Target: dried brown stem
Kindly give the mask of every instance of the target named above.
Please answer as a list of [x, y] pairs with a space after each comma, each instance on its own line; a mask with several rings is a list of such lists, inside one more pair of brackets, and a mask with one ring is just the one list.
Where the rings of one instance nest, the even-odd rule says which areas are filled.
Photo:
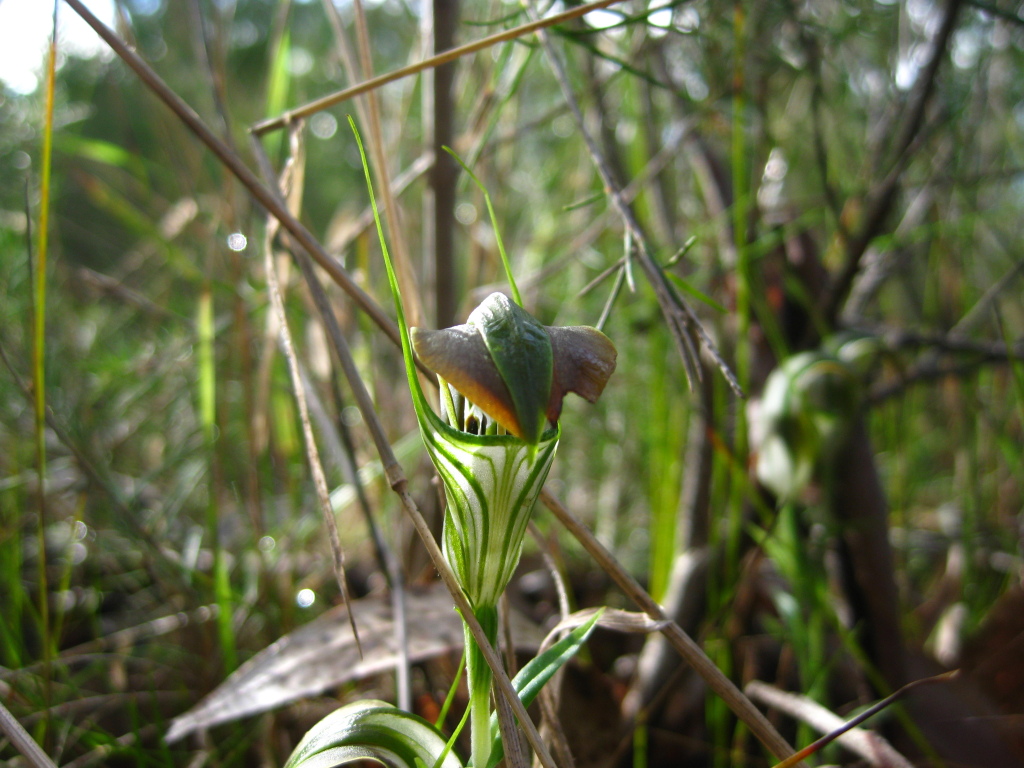
[[581, 544], [594, 560], [638, 607], [656, 622], [666, 622], [661, 631], [686, 662], [691, 665], [706, 683], [727, 705], [773, 755], [780, 759], [787, 759], [795, 751], [751, 702], [714, 664], [692, 638], [666, 616], [663, 610], [583, 524], [576, 519], [546, 488], [541, 495], [541, 500], [560, 522]]
[[821, 732], [826, 733], [829, 741], [834, 740], [859, 756], [869, 764], [886, 768], [912, 768], [911, 763], [878, 734], [845, 723], [840, 717], [808, 697], [788, 692], [756, 680], [744, 687], [748, 695], [766, 705], [806, 723]]
[[[382, 200], [388, 212], [386, 220], [393, 259], [406, 303], [407, 318], [411, 326], [424, 326], [424, 316], [403, 229], [401, 225], [401, 214], [394, 197], [380, 117], [380, 106], [375, 89], [366, 93], [366, 114], [369, 124], [368, 147], [373, 161], [372, 168], [375, 173]], [[372, 73], [371, 43], [361, 0], [354, 0], [355, 21], [360, 71], [365, 74]]]
[[[836, 723], [831, 732], [799, 751], [799, 753], [779, 764], [774, 768], [791, 768], [796, 765], [796, 758], [813, 755], [828, 744], [852, 730], [876, 714], [904, 697], [917, 688], [937, 683], [948, 682], [957, 678], [960, 673], [959, 669], [930, 677], [916, 680], [906, 684], [893, 693], [845, 723]], [[762, 683], [757, 683], [752, 686], [758, 697], [775, 707], [793, 711], [792, 703], [795, 698], [804, 699], [775, 689]], [[899, 766], [910, 765], [908, 761], [889, 747], [890, 752], [882, 754], [876, 742], [861, 754], [876, 764], [888, 766]], [[812, 710], [805, 704], [801, 704], [800, 711], [806, 714]], [[815, 711], [816, 715], [820, 715], [824, 707]], [[880, 760], [882, 757], [892, 759], [892, 762]], [[814, 722], [805, 716], [807, 722]]]
[[0, 701], [0, 732], [4, 733], [25, 759], [32, 768], [56, 768], [56, 764], [52, 761], [4, 705]]
[[[289, 111], [285, 115], [263, 121], [252, 127], [253, 132], [259, 135], [285, 127], [289, 121], [308, 116], [363, 94], [373, 91], [386, 84], [429, 69], [435, 68], [469, 54], [527, 35], [540, 29], [559, 24], [586, 14], [591, 11], [601, 9], [617, 3], [622, 0], [597, 0], [539, 20], [535, 20], [519, 26], [449, 50], [424, 60], [376, 77], [341, 91], [313, 101]], [[76, 5], [79, 0], [69, 0]]]
[[[397, 700], [400, 708], [411, 710], [411, 689], [404, 593], [401, 570], [397, 560], [387, 546], [372, 514], [366, 494], [358, 475], [351, 438], [342, 424], [341, 439], [344, 445], [343, 469], [348, 481], [356, 489], [357, 497], [376, 549], [379, 561], [389, 583], [393, 607], [395, 642], [397, 650], [396, 673]], [[300, 249], [292, 249], [292, 254], [300, 269], [316, 308], [331, 341], [339, 363], [344, 359], [342, 348], [346, 343], [329, 299], [315, 272], [312, 262], [308, 255]], [[253, 149], [266, 178], [273, 177], [270, 164], [259, 143], [254, 136]]]
[[[277, 227], [272, 219], [267, 226], [264, 248], [264, 264], [271, 303], [278, 318], [281, 345], [288, 364], [293, 390], [298, 407], [307, 456], [323, 518], [328, 532], [333, 558], [334, 572], [346, 607], [351, 607], [346, 577], [344, 553], [340, 543], [340, 539], [330, 500], [330, 495], [310, 421], [308, 405], [288, 324], [283, 300], [274, 263], [273, 243]], [[363, 655], [362, 647], [352, 611], [348, 610], [349, 621], [360, 659]]]

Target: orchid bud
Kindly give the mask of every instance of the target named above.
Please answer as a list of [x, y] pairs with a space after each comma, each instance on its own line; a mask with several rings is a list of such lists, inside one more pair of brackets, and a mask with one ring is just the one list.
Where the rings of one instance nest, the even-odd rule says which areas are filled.
[[[560, 434], [559, 417], [564, 396], [571, 391], [595, 402], [615, 367], [616, 349], [600, 331], [587, 327], [547, 328], [501, 293], [491, 294], [470, 316], [466, 324], [438, 331], [412, 329], [411, 340], [404, 336], [403, 348], [421, 435], [445, 488], [447, 502], [442, 537], [443, 552], [490, 642], [497, 634], [497, 602], [518, 564], [529, 519], [554, 458]], [[470, 697], [473, 766], [487, 766], [489, 751], [489, 698], [493, 675], [466, 629], [467, 673]], [[411, 345], [424, 364], [439, 376], [445, 421], [427, 406], [405, 344]]]
[[601, 332], [587, 327], [547, 328], [502, 294], [494, 292], [470, 316], [466, 324], [438, 331], [412, 330], [412, 345], [423, 363], [441, 378], [447, 425], [431, 411], [420, 415], [421, 432], [445, 488], [448, 503], [443, 534], [444, 553], [474, 607], [495, 605], [517, 565], [529, 517], [550, 468], [560, 433], [558, 419], [565, 394], [573, 390], [593, 402], [600, 394], [615, 365], [615, 348]]

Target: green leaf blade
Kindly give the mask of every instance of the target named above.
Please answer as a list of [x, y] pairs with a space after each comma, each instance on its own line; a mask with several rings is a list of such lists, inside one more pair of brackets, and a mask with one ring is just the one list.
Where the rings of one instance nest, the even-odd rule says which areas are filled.
[[[534, 658], [524, 666], [512, 681], [514, 687], [524, 707], [528, 707], [555, 673], [577, 653], [596, 627], [602, 616], [602, 611], [597, 611], [590, 620], [575, 629], [548, 649]], [[487, 768], [494, 768], [503, 757], [504, 753], [496, 716], [491, 721], [493, 745]]]

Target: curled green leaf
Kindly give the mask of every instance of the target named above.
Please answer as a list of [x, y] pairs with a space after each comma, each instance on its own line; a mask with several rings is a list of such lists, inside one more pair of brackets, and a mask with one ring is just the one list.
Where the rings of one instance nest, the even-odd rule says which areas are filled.
[[768, 377], [759, 407], [752, 422], [758, 480], [782, 499], [792, 499], [813, 481], [834, 457], [847, 436], [850, 425], [863, 404], [865, 380], [879, 354], [879, 345], [876, 339], [842, 334], [827, 339], [820, 350], [804, 352], [788, 358]]
[[399, 709], [382, 701], [368, 699], [343, 706], [326, 717], [310, 729], [293, 752], [284, 768], [329, 768], [369, 759], [394, 768], [419, 768], [423, 766], [442, 768], [462, 768], [462, 762], [447, 748], [447, 740], [434, 726], [417, 716]]

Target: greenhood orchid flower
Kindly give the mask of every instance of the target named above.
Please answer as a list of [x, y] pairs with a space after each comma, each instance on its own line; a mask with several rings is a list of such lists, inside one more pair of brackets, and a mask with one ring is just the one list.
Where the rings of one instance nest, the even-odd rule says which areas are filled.
[[[438, 331], [411, 330], [411, 345], [425, 365], [439, 375], [444, 420], [427, 405], [409, 361], [407, 367], [423, 440], [445, 488], [447, 502], [443, 533], [443, 552], [491, 642], [497, 637], [497, 603], [519, 560], [529, 519], [554, 457], [560, 435], [558, 419], [565, 394], [574, 391], [592, 402], [598, 398], [615, 366], [616, 349], [600, 331], [586, 327], [548, 328], [501, 293], [493, 293], [470, 316], [467, 324]], [[489, 743], [486, 728], [492, 673], [466, 630], [467, 662], [471, 701], [474, 765], [487, 765]]]
[[[565, 394], [573, 391], [594, 402], [614, 369], [616, 354], [613, 344], [598, 330], [584, 327], [548, 328], [501, 293], [493, 293], [471, 314], [467, 324], [439, 331], [407, 330], [396, 285], [392, 277], [409, 385], [422, 437], [445, 488], [446, 500], [442, 550], [491, 644], [497, 639], [497, 602], [518, 564], [529, 518], [552, 463], [560, 435], [558, 419]], [[473, 766], [488, 766], [491, 745], [489, 726], [492, 673], [467, 627], [465, 632]], [[412, 356], [414, 348], [426, 366], [438, 373], [444, 419], [431, 408], [419, 384]]]
[[502, 293], [491, 293], [469, 317], [467, 324], [439, 331], [412, 330], [412, 341], [415, 352], [424, 363], [509, 432], [529, 443], [537, 443], [546, 423], [557, 424], [565, 394], [574, 392], [595, 403], [615, 366], [616, 351], [605, 335], [590, 327], [545, 327]]
[[[516, 302], [499, 293], [490, 294], [462, 325], [438, 331], [408, 329], [397, 280], [383, 234], [360, 137], [350, 117], [359, 147], [398, 322], [406, 372], [421, 435], [446, 490], [446, 505], [442, 550], [490, 643], [497, 639], [497, 602], [518, 563], [529, 518], [552, 463], [560, 435], [559, 417], [564, 396], [573, 391], [594, 403], [615, 367], [616, 351], [611, 342], [597, 329], [585, 327], [552, 328], [543, 326]], [[489, 718], [492, 673], [467, 627], [465, 634], [471, 721], [472, 766], [488, 768], [491, 749]], [[414, 361], [414, 349], [425, 365], [439, 376], [444, 419], [433, 411], [421, 388]], [[519, 298], [499, 236], [499, 247], [514, 297]]]

